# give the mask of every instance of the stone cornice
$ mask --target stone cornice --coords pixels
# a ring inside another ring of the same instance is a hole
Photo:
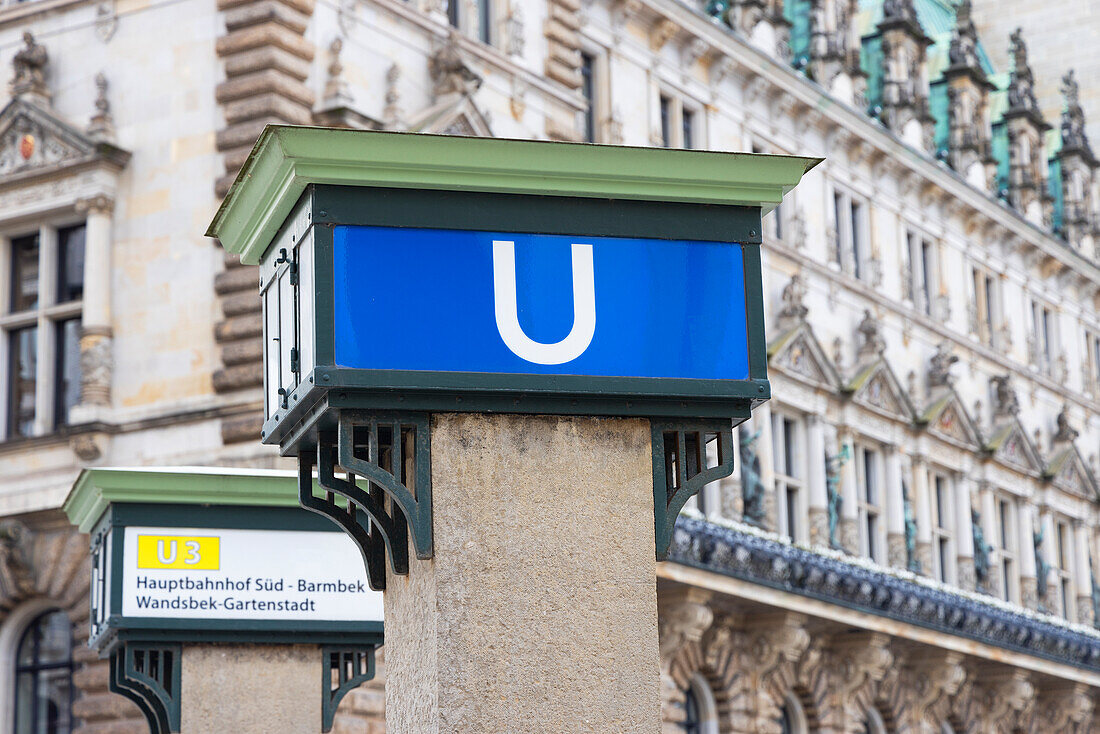
[[[683,516],[678,518],[670,549],[670,561],[853,609],[1077,668],[1094,674],[1100,672],[1100,636],[1047,621],[1025,610],[1016,611],[961,594],[935,588],[900,576],[763,537]]]
[[[1100,284],[1100,267],[992,196],[975,188],[959,175],[934,160],[926,153],[912,147],[867,116],[833,97],[821,87],[781,61],[768,55],[715,23],[703,13],[675,0],[639,0],[655,14],[675,19],[686,31],[706,41],[720,54],[724,55],[740,66],[748,84],[761,76],[771,87],[771,95],[788,94],[795,98],[798,107],[791,116],[796,119],[812,115],[819,118],[818,125],[842,126],[849,136],[856,136],[876,150],[882,160],[888,160],[910,175],[916,175],[940,189],[942,200],[956,199],[975,214],[987,218],[1007,236],[1014,236],[1027,242],[1077,276]]]

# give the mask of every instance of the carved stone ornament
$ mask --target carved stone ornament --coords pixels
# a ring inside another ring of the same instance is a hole
[[[113,368],[112,339],[105,334],[85,333],[80,341],[81,385],[81,403],[87,405],[110,405],[111,377]]]
[[[949,60],[951,65],[978,70],[980,69],[980,62],[977,53],[977,31],[971,15],[972,5],[971,0],[963,0],[956,9],[956,20],[949,49]]]
[[[114,129],[113,118],[111,114],[109,101],[107,96],[108,80],[103,72],[98,72],[95,78],[95,82],[97,93],[95,101],[95,107],[96,111],[92,117],[88,129],[88,134],[98,140],[108,140],[114,137]]]
[[[17,599],[34,593],[34,581],[31,563],[32,544],[34,537],[24,524],[16,520],[0,520],[0,595],[9,599]]]
[[[106,43],[110,41],[117,30],[119,22],[119,18],[114,0],[104,0],[97,5],[96,11],[95,28],[95,33],[97,37],[101,42]]]
[[[857,328],[860,343],[858,355],[861,359],[880,355],[885,351],[886,345],[881,333],[881,323],[871,314],[870,310],[865,309],[863,318]]]
[[[991,377],[991,382],[994,389],[994,417],[1016,416],[1019,412],[1019,402],[1016,392],[1011,383],[1011,375],[1006,373],[1005,375]]]
[[[1065,101],[1065,109],[1062,115],[1061,126],[1062,148],[1081,148],[1089,151],[1091,158],[1091,152],[1085,129],[1086,125],[1084,111],[1079,101],[1079,88],[1075,76],[1074,70],[1070,69],[1062,79],[1061,92]]]
[[[960,361],[958,357],[951,353],[951,346],[949,342],[943,341],[937,345],[935,354],[930,359],[927,376],[929,387],[947,386],[952,384],[953,379],[950,373],[951,366]]]
[[[781,295],[782,307],[778,316],[779,329],[785,330],[805,321],[808,314],[808,309],[805,305],[806,287],[800,275],[795,274],[784,288]]]
[[[1064,404],[1056,419],[1056,431],[1052,439],[1054,443],[1060,443],[1064,442],[1071,443],[1079,436],[1079,432],[1070,425],[1068,416],[1069,404]]]
[[[433,84],[433,94],[437,97],[450,94],[470,95],[478,90],[483,80],[465,61],[459,49],[458,36],[457,32],[452,32],[444,44],[433,53],[429,60],[429,71]]]
[[[386,82],[385,107],[383,111],[383,119],[388,129],[398,129],[402,118],[402,111],[399,105],[400,98],[397,86],[401,73],[401,68],[397,63],[393,63],[387,71]]]
[[[26,95],[37,97],[40,102],[48,103],[51,95],[46,84],[46,69],[49,58],[45,47],[36,42],[31,32],[27,31],[23,33],[24,46],[15,54],[12,64],[14,73],[10,85],[11,96],[16,98]]]
[[[515,57],[522,57],[525,49],[525,24],[522,6],[516,1],[511,6],[506,25],[506,31],[507,43],[506,48],[508,55]]]
[[[346,107],[351,103],[351,99],[346,82],[343,77],[343,67],[340,57],[343,45],[342,39],[338,35],[332,41],[329,47],[330,62],[327,68],[327,78],[324,90],[323,103],[326,108],[332,109]]]
[[[1010,75],[1008,90],[1009,109],[1023,109],[1039,115],[1039,106],[1035,95],[1032,71],[1028,63],[1028,54],[1026,45],[1022,39],[1022,28],[1018,28],[1010,35],[1010,53],[1014,60],[1014,67]]]

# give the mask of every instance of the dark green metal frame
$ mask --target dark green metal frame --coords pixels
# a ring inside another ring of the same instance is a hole
[[[111,505],[91,534],[93,559],[103,557],[112,583],[105,588],[100,603],[106,607],[97,611],[97,594],[92,593],[92,615],[105,621],[91,629],[89,645],[105,655],[124,645],[199,642],[337,644],[377,645],[383,642],[382,622],[217,619],[203,618],[180,619],[124,616],[122,612],[122,591],[124,539],[123,529],[128,526],[297,530],[340,532],[332,523],[295,507],[202,506],[165,503],[159,504]]]
[[[135,703],[144,715],[152,734],[167,734],[180,731],[181,709],[180,683],[182,650],[179,644],[153,644],[131,643],[115,649],[110,656],[110,673],[109,690],[124,696]]]
[[[651,420],[656,553],[658,560],[666,560],[676,519],[690,497],[698,493],[706,484],[730,476],[734,469],[733,424],[729,421],[680,420],[676,421]],[[718,464],[709,468],[706,463],[707,436],[714,436],[717,443]]]
[[[453,412],[493,412],[660,417],[747,418],[753,406],[771,397],[766,368],[760,253],[760,209],[742,206],[422,190],[310,185],[294,211],[307,211],[307,227],[294,215],[274,242],[295,246],[308,239],[314,250],[313,336],[316,364],[285,397],[286,408],[279,407],[265,422],[260,436],[265,443],[280,445],[283,455],[296,456],[302,448],[316,446],[319,431],[335,430],[334,410]],[[333,227],[343,225],[419,227],[543,234],[632,237],[723,242],[742,247],[746,303],[749,379],[743,381],[348,369],[335,365],[333,322]]]
[[[333,726],[335,714],[340,702],[347,693],[362,684],[374,678],[376,669],[375,660],[375,647],[371,646],[328,646],[322,649],[323,658],[322,673],[322,732],[330,732]]]

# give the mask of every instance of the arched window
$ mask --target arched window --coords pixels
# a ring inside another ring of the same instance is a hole
[[[885,724],[881,715],[876,709],[873,708],[868,710],[865,721],[864,730],[865,734],[886,734],[886,729]]]
[[[784,700],[780,713],[780,719],[779,721],[781,734],[808,734],[808,726],[805,714],[798,700],[794,695],[789,693]]]
[[[686,734],[718,734],[717,715],[717,706],[712,692],[709,685],[701,675],[695,674],[684,691],[684,719],[680,726]]]
[[[69,734],[72,728],[72,677],[73,669],[71,624],[67,614],[58,610],[51,610],[39,615],[27,626],[17,648],[15,664],[15,734]]]

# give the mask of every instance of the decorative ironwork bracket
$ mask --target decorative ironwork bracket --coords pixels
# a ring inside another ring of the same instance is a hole
[[[656,555],[658,560],[666,560],[676,518],[688,499],[698,493],[706,484],[730,476],[734,471],[733,426],[731,420],[680,420],[666,421],[651,419]],[[717,465],[708,465],[707,445],[716,443]]]
[[[358,647],[326,646],[323,650],[322,681],[322,732],[326,733],[332,730],[336,711],[343,697],[352,690],[375,676],[375,646]]]
[[[430,470],[430,417],[426,414],[386,415],[362,415],[355,412],[340,412],[337,423],[337,432],[319,432],[315,461],[308,451],[299,454],[299,500],[302,507],[329,517],[348,533],[359,548],[367,568],[369,585],[375,590],[385,590],[385,555],[389,556],[393,574],[406,575],[409,569],[408,542],[410,529],[415,556],[420,559],[430,559],[433,553]],[[317,481],[324,494],[318,497],[313,488],[312,474],[314,463],[317,467]],[[345,480],[336,475],[340,469],[347,475]],[[365,488],[356,483],[358,477],[366,482]]]
[[[109,690],[124,696],[134,702],[142,712],[153,734],[167,734],[180,732],[181,707],[180,702],[181,645],[152,644],[125,642],[111,653]]]

